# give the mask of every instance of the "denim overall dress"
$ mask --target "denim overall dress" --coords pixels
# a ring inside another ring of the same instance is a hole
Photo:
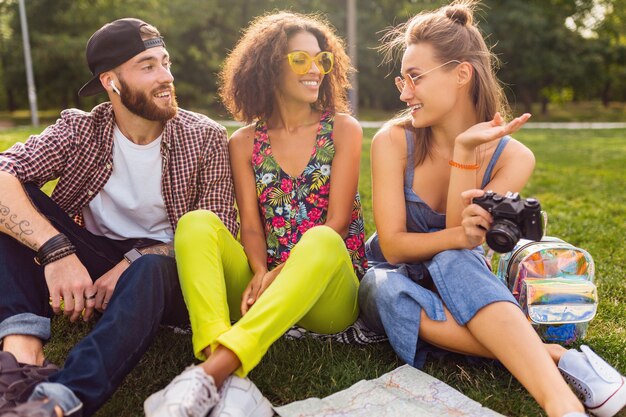
[[[491,271],[484,257],[484,251],[480,246],[472,250],[446,250],[436,255],[430,260],[418,263],[390,264],[384,259],[376,232],[366,243],[366,254],[370,267],[363,279],[359,291],[359,302],[362,318],[367,326],[374,331],[386,333],[394,350],[404,362],[418,368],[423,366],[428,352],[436,348],[419,339],[420,316],[422,307],[430,320],[445,321],[444,304],[460,325],[465,325],[482,308],[491,303],[505,301],[518,305],[509,290]],[[445,228],[445,215],[432,210],[412,189],[414,170],[413,154],[414,144],[411,131],[405,131],[408,157],[406,167],[404,189],[408,232],[435,232]],[[489,183],[494,165],[511,137],[505,136],[499,142],[486,170],[481,186],[482,189]]]

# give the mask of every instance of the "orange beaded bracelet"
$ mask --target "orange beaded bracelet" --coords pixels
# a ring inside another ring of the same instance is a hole
[[[454,160],[449,160],[449,162],[448,162],[450,166],[462,169],[469,170],[475,170],[479,169],[479,164],[463,164],[453,161]]]

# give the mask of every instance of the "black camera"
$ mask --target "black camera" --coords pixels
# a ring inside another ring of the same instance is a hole
[[[518,193],[509,192],[503,196],[488,190],[482,197],[473,198],[473,202],[491,213],[494,221],[486,234],[486,241],[489,247],[495,251],[501,253],[510,252],[521,238],[537,241],[542,238],[543,232],[540,202],[533,198],[521,199]]]

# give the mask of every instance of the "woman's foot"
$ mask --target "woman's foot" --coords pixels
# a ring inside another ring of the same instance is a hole
[[[175,378],[163,389],[151,395],[144,403],[144,409],[146,417],[205,417],[219,401],[219,395],[214,380],[210,375],[206,374],[202,368],[198,366],[191,366]]]
[[[611,417],[618,413],[626,404],[626,378],[591,350],[588,346],[582,345],[579,351],[572,349],[568,350],[559,360],[558,367],[565,379],[580,398],[590,413],[597,417]]]
[[[209,417],[272,417],[274,414],[271,404],[262,394],[255,384],[247,378],[241,378],[232,374],[224,383],[220,390],[220,400],[210,413]]]

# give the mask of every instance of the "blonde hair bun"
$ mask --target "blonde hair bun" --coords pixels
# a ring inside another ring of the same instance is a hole
[[[450,5],[444,8],[444,12],[446,17],[450,19],[454,22],[459,24],[463,26],[473,24],[473,4],[470,2],[459,2],[459,3]]]

